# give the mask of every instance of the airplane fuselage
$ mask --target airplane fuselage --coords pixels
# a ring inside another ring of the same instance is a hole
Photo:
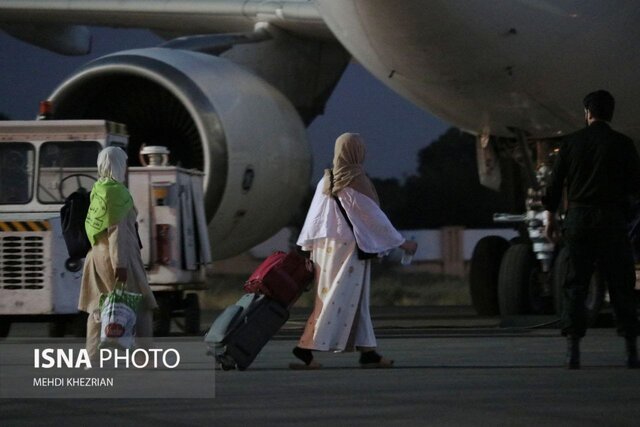
[[[61,0],[0,0],[0,26],[29,41],[51,48],[51,34],[61,35],[58,26],[82,24],[149,28],[169,38],[180,35],[252,31],[257,22],[266,22],[303,39],[327,40],[335,37],[366,68],[397,92],[445,120],[470,132],[484,132],[502,136],[514,136],[513,129],[521,130],[535,138],[548,138],[571,132],[584,125],[581,101],[585,94],[598,89],[607,89],[617,98],[613,126],[640,140],[639,109],[635,102],[640,96],[640,86],[637,77],[640,61],[636,54],[640,29],[640,6],[636,0],[601,1],[597,0],[294,0],[271,1],[251,0],[192,0],[188,2],[177,0],[129,0],[125,6],[105,0],[69,2]],[[80,52],[91,44],[88,33],[69,27],[65,45],[56,47]]]
[[[340,41],[361,63],[382,81],[416,103],[455,125],[472,132],[487,131],[493,135],[513,136],[512,129],[519,129],[534,137],[542,138],[559,136],[585,126],[581,100],[587,93],[599,89],[609,90],[617,99],[617,109],[613,123],[615,127],[640,140],[640,107],[636,101],[640,96],[640,85],[637,75],[640,59],[636,54],[639,37],[640,5],[633,1],[568,0],[564,1],[527,0],[510,1],[490,0],[409,0],[394,2],[384,0],[317,0],[317,5],[323,18]]]

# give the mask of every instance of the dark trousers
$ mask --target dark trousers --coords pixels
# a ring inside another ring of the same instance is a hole
[[[638,324],[636,308],[635,277],[634,261],[631,246],[628,238],[625,220],[622,210],[590,207],[569,209],[564,225],[564,236],[569,255],[569,266],[564,285],[564,295],[562,319],[562,333],[569,336],[584,337],[587,325],[585,302],[589,285],[596,263],[608,287],[611,301],[616,317],[618,333],[626,337],[636,337],[638,332]]]

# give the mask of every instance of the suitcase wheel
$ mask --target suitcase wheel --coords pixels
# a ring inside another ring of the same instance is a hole
[[[216,356],[217,361],[219,366],[222,370],[227,371],[232,370],[236,368],[236,364],[234,360],[229,355],[225,354],[221,354]]]

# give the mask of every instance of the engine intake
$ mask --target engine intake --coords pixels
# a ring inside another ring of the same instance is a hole
[[[154,48],[120,52],[100,58],[88,64],[59,86],[50,97],[55,107],[54,119],[106,119],[126,124],[130,133],[129,157],[130,165],[139,165],[138,153],[142,144],[167,146],[171,152],[171,163],[187,168],[195,168],[205,172],[204,192],[205,204],[214,259],[222,259],[239,253],[266,239],[287,223],[298,207],[308,189],[311,157],[304,126],[295,109],[285,97],[265,81],[227,60],[206,54],[162,48]]]

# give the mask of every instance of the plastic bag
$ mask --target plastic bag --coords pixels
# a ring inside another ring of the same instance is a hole
[[[130,292],[124,290],[124,283],[118,283],[112,292],[101,295],[99,304],[101,323],[101,339],[100,348],[113,347],[125,349],[129,349],[133,347],[135,339],[136,312],[142,299],[142,294]]]

